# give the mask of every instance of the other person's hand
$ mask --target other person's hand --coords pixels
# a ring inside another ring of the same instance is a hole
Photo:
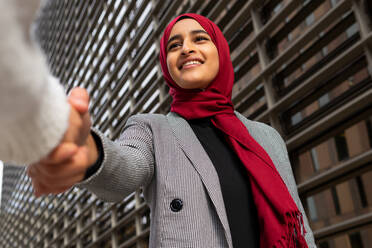
[[[97,148],[94,139],[90,133],[91,124],[89,112],[89,96],[86,90],[81,88],[74,88],[68,98],[70,109],[69,123],[68,128],[62,140],[56,148],[45,158],[34,164],[28,166],[27,173],[31,178],[35,196],[37,197],[48,194],[58,194],[66,191],[77,183],[83,180],[86,172],[87,168],[96,162],[98,155]]]

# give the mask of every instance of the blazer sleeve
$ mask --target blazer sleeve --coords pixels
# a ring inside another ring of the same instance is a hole
[[[101,139],[103,154],[103,161],[98,171],[86,180],[81,182],[76,186],[89,190],[103,200],[111,202],[115,202],[120,201],[134,191],[149,184],[154,174],[154,159],[152,135],[150,127],[143,122],[136,116],[132,116],[128,120],[123,132],[118,140],[114,142],[95,129],[91,130]]]
[[[298,193],[297,187],[291,166],[286,145],[285,142],[277,131],[273,127],[268,127],[273,130],[274,137],[280,145],[281,154],[280,158],[284,159],[284,164],[288,166],[282,166],[280,174],[286,183],[288,189],[297,206],[301,212],[303,216],[304,226],[306,231],[305,235],[305,239],[307,243],[309,248],[316,248],[316,245],[314,239],[313,233],[311,229],[305,212]]]

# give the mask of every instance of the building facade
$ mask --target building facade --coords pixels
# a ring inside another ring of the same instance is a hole
[[[236,81],[233,90],[233,101],[237,110],[249,118],[269,124],[279,131],[285,139],[299,191],[319,248],[363,248],[372,247],[372,50],[372,17],[370,0],[266,0],[234,1],[194,0],[84,1],[50,0],[38,18],[40,42],[48,57],[52,71],[65,85],[67,91],[76,86],[86,87],[91,95],[91,111],[94,125],[112,139],[117,138],[129,116],[138,113],[168,113],[171,100],[164,83],[158,61],[159,43],[162,31],[171,19],[181,13],[194,12],[207,16],[219,26],[229,42]],[[4,182],[0,218],[0,247],[147,247],[149,232],[149,211],[139,190],[118,204],[103,203],[89,192],[75,188],[64,194],[37,199],[33,197],[30,182],[22,169],[6,165],[4,169]]]

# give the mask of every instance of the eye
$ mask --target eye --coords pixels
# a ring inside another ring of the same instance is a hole
[[[195,36],[195,40],[196,42],[201,41],[205,41],[210,39],[204,36],[197,36],[196,38]]]
[[[179,46],[181,46],[181,43],[177,42],[175,42],[171,44],[168,46],[168,51],[173,49]]]

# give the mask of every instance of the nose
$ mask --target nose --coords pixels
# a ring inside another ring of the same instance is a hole
[[[195,50],[192,42],[188,40],[185,39],[182,46],[182,55],[185,55],[195,52]]]

